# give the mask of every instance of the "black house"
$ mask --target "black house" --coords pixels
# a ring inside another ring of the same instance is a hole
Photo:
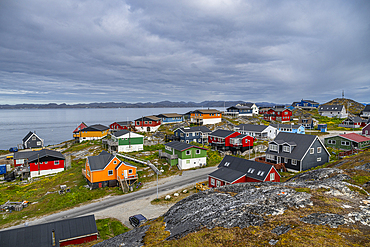
[[[322,165],[329,161],[330,155],[324,145],[317,136],[313,135],[298,134],[292,133],[280,132],[277,136],[273,141],[269,142],[269,146],[266,152],[266,161],[275,164],[284,163],[286,168],[293,171],[304,171],[317,166]]]
[[[34,133],[30,131],[23,139],[23,147],[24,149],[37,148],[42,148],[44,145],[44,140],[37,136],[36,133]]]

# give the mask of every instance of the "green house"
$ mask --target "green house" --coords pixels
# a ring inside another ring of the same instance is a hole
[[[117,151],[120,152],[128,152],[139,151],[143,150],[144,136],[127,130],[122,130],[112,134],[112,139],[116,144],[118,147]]]
[[[187,169],[204,166],[206,165],[207,149],[200,147],[188,144],[183,142],[174,141],[165,144],[165,151],[159,150],[159,158],[166,158],[171,165],[172,166],[177,166],[180,170]]]
[[[324,140],[325,146],[343,150],[362,149],[369,147],[370,147],[370,138],[354,133],[350,133],[348,134],[343,134],[326,138]]]

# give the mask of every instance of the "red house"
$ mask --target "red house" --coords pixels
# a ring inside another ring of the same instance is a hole
[[[231,151],[235,154],[238,150],[239,151],[243,152],[252,148],[253,146],[254,138],[250,136],[244,135],[234,131],[227,130],[223,130],[219,129],[219,130],[214,131],[208,135],[208,141],[210,145],[214,148],[218,150],[227,151]]]
[[[240,158],[232,156],[225,156],[219,165],[217,170],[209,174],[208,177],[209,187],[218,187],[231,184],[250,182],[263,182],[267,181],[276,182],[280,182],[280,176],[276,169],[272,165],[258,162],[250,160]]]
[[[129,130],[131,129],[131,125],[132,125],[131,121],[122,121],[120,122],[115,122],[109,125],[110,130],[113,131],[125,130]]]
[[[136,130],[140,132],[153,132],[157,130],[160,127],[161,123],[161,119],[155,116],[146,116],[137,119],[134,121],[135,127]]]
[[[43,149],[39,151],[34,153],[33,155],[28,158],[28,162],[30,170],[30,174],[31,178],[60,172],[64,171],[65,159],[64,155],[61,153],[57,151],[45,149]]]
[[[274,121],[287,122],[291,120],[292,115],[292,111],[286,108],[282,108],[278,107],[280,108],[271,108],[267,111],[264,112],[264,120],[269,121]]]

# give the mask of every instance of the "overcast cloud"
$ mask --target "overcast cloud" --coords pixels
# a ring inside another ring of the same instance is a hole
[[[143,0],[0,0],[0,104],[37,103],[124,102],[192,101],[199,102],[206,100],[241,100],[255,102],[266,101],[280,103],[289,103],[305,98],[323,103],[340,96],[344,89],[346,97],[364,103],[370,103],[370,1],[328,1],[294,1],[172,0],[151,1]]]

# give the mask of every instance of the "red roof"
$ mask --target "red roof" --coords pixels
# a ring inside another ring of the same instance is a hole
[[[343,137],[344,138],[349,139],[349,140],[357,142],[357,143],[366,141],[370,141],[370,138],[366,137],[363,136],[355,133],[350,133],[348,134],[340,134],[339,136]]]
[[[85,128],[88,127],[83,121],[73,132],[74,133],[76,133]]]

